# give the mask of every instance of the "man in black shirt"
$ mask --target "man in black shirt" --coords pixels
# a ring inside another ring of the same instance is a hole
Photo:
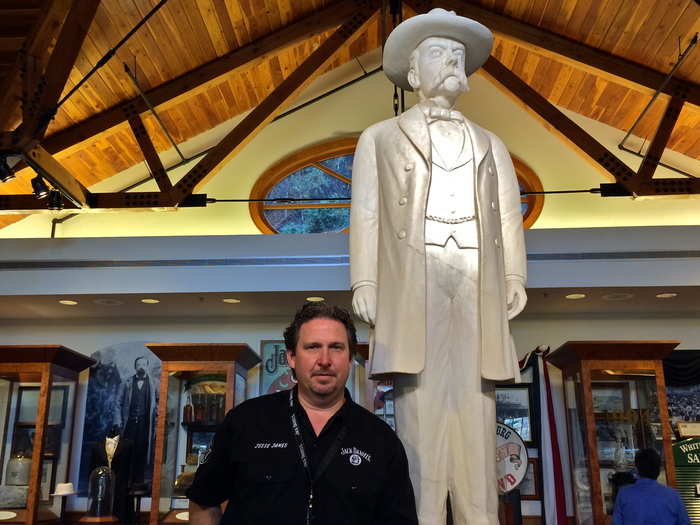
[[[321,303],[308,303],[298,311],[284,335],[288,361],[294,371],[298,384],[294,389],[250,400],[229,412],[216,434],[211,454],[199,468],[194,481],[187,494],[190,499],[190,524],[195,525],[252,525],[374,525],[418,525],[415,504],[405,452],[400,441],[388,425],[352,401],[344,386],[348,377],[353,353],[357,343],[355,329],[349,314],[342,309]],[[229,501],[222,519],[220,504]]]

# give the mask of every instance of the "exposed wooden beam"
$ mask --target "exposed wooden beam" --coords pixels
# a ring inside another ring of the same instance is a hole
[[[669,139],[682,110],[685,101],[679,97],[672,97],[669,101],[664,114],[658,126],[657,130],[637,173],[637,178],[646,181],[650,180],[653,176],[658,166]]]
[[[155,148],[151,140],[140,116],[134,115],[128,119],[132,131],[143,153],[152,175],[158,186],[161,192],[169,192],[172,188],[171,182]]]
[[[71,6],[72,0],[44,0],[39,18],[23,44],[25,56],[33,57],[41,71],[52,47],[52,43],[58,34]],[[21,120],[20,102],[21,94],[21,84],[17,79],[22,73],[23,63],[18,55],[18,60],[0,84],[0,130],[10,130],[15,128]]]
[[[75,0],[72,4],[50,58],[39,86],[40,92],[36,108],[31,108],[24,116],[22,123],[16,132],[20,137],[20,141],[42,139],[48,125],[53,118],[59,98],[64,89],[71,70],[76,60],[100,2],[96,0],[87,2]]]
[[[37,145],[25,153],[25,160],[33,169],[51,182],[53,186],[61,190],[63,194],[80,207],[90,207],[90,192],[49,153],[40,146]]]
[[[206,207],[206,194],[197,194],[190,196],[187,200],[176,207],[172,205],[170,194],[159,192],[119,192],[117,193],[94,193],[90,195],[91,208],[80,208],[71,202],[64,202],[64,209],[76,213],[93,213],[135,211],[176,211],[180,208],[187,207]],[[51,213],[56,213],[48,209],[46,200],[40,200],[31,194],[22,194],[6,195],[0,194],[0,215],[21,215]]]
[[[333,57],[336,52],[354,35],[364,28],[373,15],[378,12],[378,2],[369,0],[356,0],[354,13],[296,69],[284,80],[225,137],[183,177],[174,187],[173,194],[176,202],[180,202],[203,185],[213,176],[220,165],[239,151],[271,120],[284,104],[293,99]]]
[[[507,95],[512,98],[540,121],[549,131],[554,131],[571,146],[598,167],[611,174],[618,183],[626,184],[635,176],[635,172],[620,160],[588,133],[560,110],[497,60],[490,56],[483,68],[489,79]]]
[[[612,81],[624,84],[646,93],[656,91],[664,82],[666,75],[650,68],[586,45],[546,30],[494,12],[465,0],[405,0],[403,1],[418,13],[426,12],[434,7],[440,7],[453,10],[459,14],[479,21],[501,37],[513,41],[526,48],[567,63],[578,68],[593,69],[595,74]],[[678,79],[672,78],[663,89],[663,94],[684,97],[689,103],[700,106],[700,85]]]
[[[146,92],[146,96],[153,106],[162,110],[190,95],[197,89],[203,89],[211,83],[219,80],[225,75],[242,72],[261,64],[275,54],[306,39],[316,36],[337,27],[356,11],[355,0],[340,0],[302,19],[197,68]],[[62,151],[126,121],[130,116],[146,112],[148,108],[143,99],[139,96],[126,101],[64,130],[53,134],[43,141],[44,148],[53,153]]]

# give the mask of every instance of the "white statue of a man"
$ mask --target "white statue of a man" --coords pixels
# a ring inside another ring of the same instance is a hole
[[[397,430],[408,452],[421,525],[444,524],[449,493],[455,524],[498,524],[495,455],[495,398],[492,380],[519,379],[518,363],[507,323],[525,307],[526,260],[518,185],[509,153],[499,138],[468,120],[453,109],[459,96],[468,90],[468,77],[487,60],[492,46],[493,34],[479,23],[439,8],[401,23],[388,37],[384,52],[384,70],[390,80],[403,89],[416,91],[421,102],[398,117],[370,126],[359,139],[353,170],[350,247],[353,307],[357,315],[373,326],[371,372],[375,377],[394,375]]]

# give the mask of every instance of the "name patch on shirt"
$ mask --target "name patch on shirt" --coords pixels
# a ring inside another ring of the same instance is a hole
[[[355,466],[359,466],[362,462],[363,459],[371,463],[371,454],[365,452],[355,447],[347,447],[345,448],[341,448],[340,452],[341,456],[349,456],[349,461],[351,465]]]
[[[259,442],[254,445],[254,449],[266,449],[285,448],[288,446],[288,442]]]

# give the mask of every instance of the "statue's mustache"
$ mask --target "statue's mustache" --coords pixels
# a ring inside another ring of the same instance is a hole
[[[461,72],[459,68],[452,66],[447,66],[439,72],[437,81],[436,85],[442,84],[448,77],[453,76],[459,80],[460,86],[464,84],[466,77],[463,72]]]

